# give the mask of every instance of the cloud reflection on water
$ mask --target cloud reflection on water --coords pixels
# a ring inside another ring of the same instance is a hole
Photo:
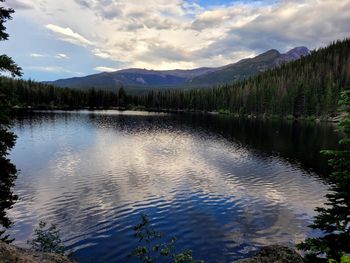
[[[123,260],[134,246],[131,227],[136,224],[141,212],[147,212],[160,231],[180,237],[179,246],[192,248],[198,258],[217,259],[227,262],[258,246],[275,243],[290,244],[300,241],[309,233],[308,225],[316,207],[323,203],[326,186],[318,179],[298,166],[279,157],[260,154],[241,144],[230,141],[220,135],[201,129],[195,129],[179,121],[173,121],[171,115],[163,115],[69,114],[60,113],[52,116],[46,112],[17,123],[15,130],[20,137],[11,157],[22,171],[17,181],[16,192],[22,198],[10,212],[15,221],[13,232],[17,244],[24,244],[39,219],[57,223],[69,248],[77,249],[78,256],[86,259],[90,257],[104,257],[108,260]]]

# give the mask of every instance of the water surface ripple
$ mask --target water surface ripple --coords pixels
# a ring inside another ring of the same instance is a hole
[[[109,112],[37,113],[17,119],[14,130],[19,137],[10,157],[21,171],[16,183],[15,192],[21,198],[10,212],[15,223],[11,233],[17,244],[25,246],[39,220],[56,223],[61,231],[63,239],[68,248],[74,250],[80,262],[89,262],[96,260],[110,262],[133,262],[126,257],[138,243],[133,236],[132,227],[139,222],[140,213],[147,213],[153,225],[169,237],[174,236],[178,238],[177,246],[181,249],[188,248],[194,250],[194,257],[211,262],[230,262],[248,255],[261,246],[277,243],[291,245],[314,233],[307,227],[311,222],[314,208],[322,204],[327,189],[310,165],[290,160],[287,152],[272,153],[273,148],[265,151],[254,144],[234,135],[241,127],[232,125],[230,118],[219,122],[208,120],[204,126],[199,123],[204,121],[185,117],[163,114]],[[225,129],[219,129],[225,123],[235,130],[225,135]],[[284,135],[276,134],[276,139],[281,139]]]

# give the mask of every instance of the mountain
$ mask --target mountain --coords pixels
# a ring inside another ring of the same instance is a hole
[[[306,47],[297,47],[293,49],[287,52],[287,53],[282,55],[282,57],[284,60],[284,61],[288,62],[299,59],[300,58],[303,56],[306,56],[310,54],[310,50]]]
[[[310,52],[308,48],[304,47],[298,47],[291,50],[284,54],[282,54],[278,51],[274,49],[268,51],[253,58],[244,59],[236,63],[225,66],[219,70],[212,72],[208,72],[194,78],[188,81],[193,85],[205,86],[221,84],[230,83],[250,77],[259,73],[279,66],[282,64],[290,62],[298,59],[303,56],[307,56]]]
[[[144,89],[153,88],[166,88],[200,86],[206,87],[219,84],[228,83],[247,78],[269,69],[274,68],[284,63],[296,60],[311,53],[306,47],[297,47],[283,54],[274,49],[266,52],[253,58],[244,59],[236,63],[230,64],[222,67],[214,68],[205,67],[188,70],[151,70],[134,68],[121,70],[113,72],[106,72],[90,75],[83,77],[78,77],[63,79],[45,83],[61,87],[80,88],[89,88],[94,87],[98,89],[114,89],[120,87]]]
[[[137,87],[141,88],[154,87],[176,87],[185,85],[188,80],[207,73],[217,70],[216,68],[200,68],[189,70],[167,70],[161,71],[142,69],[133,68],[129,69],[126,69],[114,72],[106,72],[90,75],[83,77],[77,77],[57,80],[52,82],[44,82],[46,83],[61,87],[82,88],[87,88],[94,87],[100,89],[112,89],[120,87]]]

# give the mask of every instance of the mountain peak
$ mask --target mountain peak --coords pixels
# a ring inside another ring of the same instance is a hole
[[[256,58],[261,57],[272,57],[279,56],[282,54],[276,49],[272,49],[270,50],[269,50],[257,56]]]
[[[299,59],[301,57],[306,56],[310,54],[310,50],[307,47],[303,46],[299,46],[301,47],[296,47],[288,51],[285,55],[290,56],[291,56],[295,59]]]
[[[249,63],[247,64],[254,63],[252,64],[259,63],[263,63],[263,64],[267,62],[272,61],[279,58],[281,55],[281,54],[278,50],[274,49],[272,49],[260,54],[253,58],[245,59],[244,59],[237,63],[243,62],[245,64]],[[235,64],[230,64],[233,65]]]
[[[276,49],[271,49],[269,50],[262,54],[280,54],[280,52]]]

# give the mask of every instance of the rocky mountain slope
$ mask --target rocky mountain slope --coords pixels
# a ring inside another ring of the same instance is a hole
[[[300,58],[309,54],[309,50],[305,47],[299,47],[293,49],[286,53],[282,54],[276,50],[271,50],[264,53],[253,58],[244,59],[239,62],[216,68],[210,68],[206,67],[188,70],[151,70],[134,68],[121,70],[113,72],[106,72],[80,77],[62,79],[47,83],[60,87],[81,88],[115,89],[120,87],[145,89],[150,88],[168,88],[191,87],[207,87],[220,84],[229,83],[255,75],[263,71],[276,67],[280,65]]]
[[[216,71],[212,72],[207,72],[188,81],[195,85],[202,86],[215,85],[220,84],[231,83],[235,81],[244,79],[257,74],[266,70],[274,68],[281,65],[281,64],[290,62],[298,59],[309,54],[311,52],[305,47],[297,47],[284,54],[282,54],[278,51],[274,49],[268,51],[253,58],[244,59],[236,63],[228,65]]]

